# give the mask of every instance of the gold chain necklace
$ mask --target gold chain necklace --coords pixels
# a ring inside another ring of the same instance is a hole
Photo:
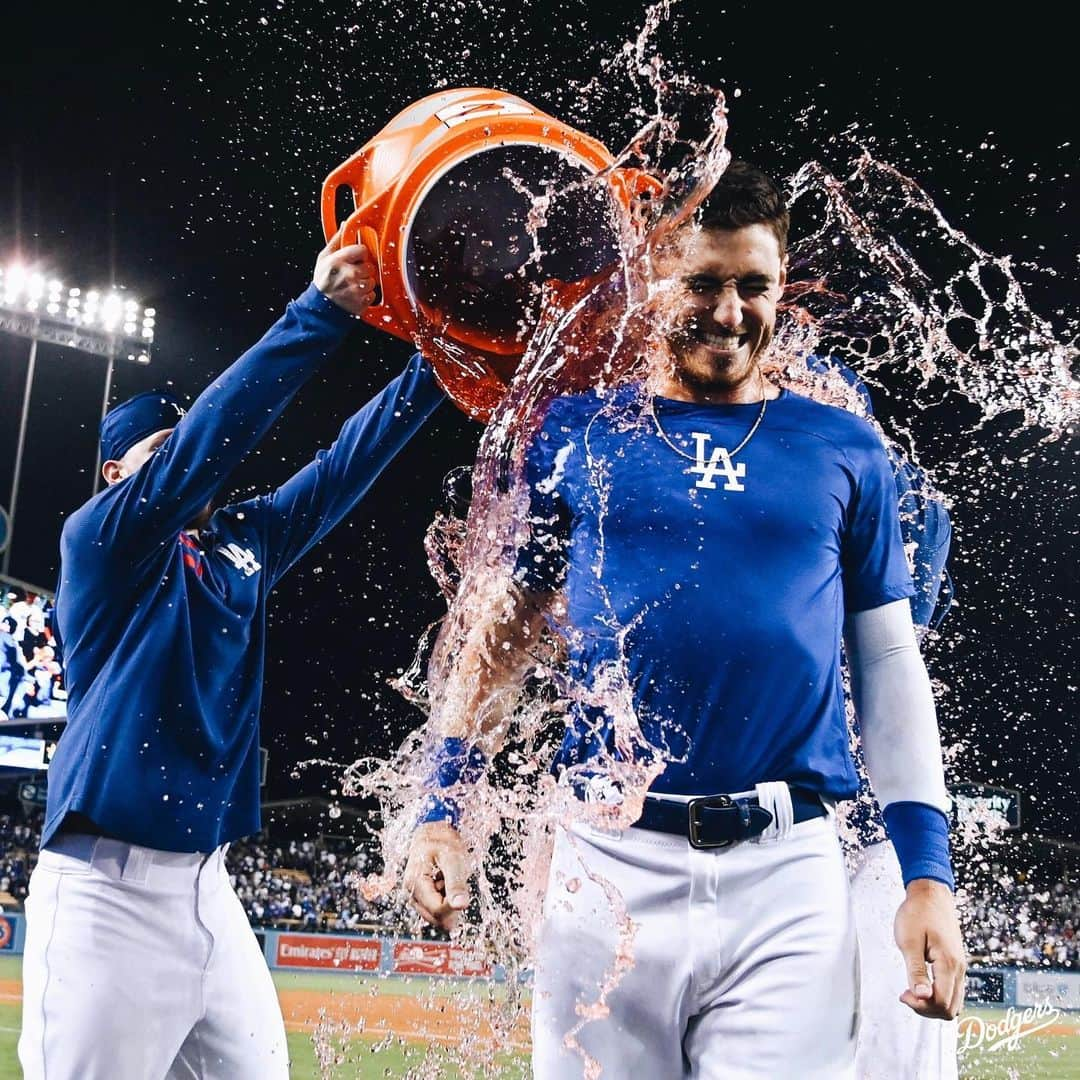
[[[656,399],[654,396],[650,404],[650,410],[658,435],[667,446],[677,454],[697,464],[698,460],[697,455],[691,454],[682,449],[671,440],[663,429],[656,406]],[[729,452],[725,451],[729,459],[733,459],[749,442],[756,433],[764,418],[766,411],[768,398],[763,397],[761,401],[761,407],[748,433],[736,447]]]

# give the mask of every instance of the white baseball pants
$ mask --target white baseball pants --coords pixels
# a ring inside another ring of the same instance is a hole
[[[881,842],[864,849],[857,857],[857,867],[850,881],[859,947],[861,982],[861,1019],[857,1050],[857,1075],[860,1080],[956,1080],[958,1074],[957,1051],[957,1023],[921,1018],[898,1000],[907,983],[906,968],[893,934],[895,915],[905,896],[899,864],[892,843]]]
[[[23,1024],[18,1049],[26,1080],[270,1080],[289,1076],[285,1028],[270,972],[224,867],[224,847],[209,855],[163,852],[98,837],[64,835],[43,851],[30,881],[23,973]]]
[[[857,957],[847,875],[833,821],[822,817],[793,826],[785,837],[747,841],[721,850],[697,850],[681,837],[632,828],[616,835],[586,828],[557,834],[538,952],[533,1009],[533,1060],[536,1080],[568,1080],[586,1075],[583,1056],[568,1047],[566,1037],[595,1001],[606,971],[615,963],[617,939],[610,906],[598,881],[602,878],[617,888],[637,929],[631,946],[633,966],[606,1000],[610,1015],[588,1020],[575,1038],[601,1067],[603,1078],[743,1080],[797,1076],[804,1080],[849,1080],[853,1077],[857,1020]]]

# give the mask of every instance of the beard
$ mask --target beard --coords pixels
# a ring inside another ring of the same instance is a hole
[[[702,332],[696,320],[691,320],[667,339],[673,363],[672,375],[689,389],[705,392],[729,391],[743,384],[754,375],[758,367],[758,360],[767,350],[773,338],[773,326],[762,327],[757,341],[748,341],[730,355],[720,354],[708,347],[702,340]]]

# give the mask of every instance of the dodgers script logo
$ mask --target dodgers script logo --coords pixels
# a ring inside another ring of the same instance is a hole
[[[698,488],[716,490],[715,476],[719,472],[725,476],[724,491],[744,491],[745,487],[740,481],[746,474],[746,467],[744,463],[735,464],[727,450],[719,446],[708,456],[708,445],[712,440],[707,433],[693,432],[692,436],[695,442],[696,454],[696,464],[688,470],[692,474],[697,474],[699,478],[694,485]]]
[[[241,547],[234,543],[229,543],[218,550],[238,569],[248,578],[261,569],[261,565],[256,560],[252,551]]]

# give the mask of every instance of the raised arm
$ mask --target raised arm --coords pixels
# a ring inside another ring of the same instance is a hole
[[[267,567],[272,585],[307,551],[317,543],[355,507],[383,470],[445,399],[427,362],[417,353],[402,372],[346,422],[330,450],[320,450],[313,460],[270,495],[251,500],[243,506],[253,516],[261,517],[265,523]]]
[[[285,314],[259,341],[207,387],[153,455],[133,473],[105,491],[80,511],[95,540],[122,557],[137,559],[163,543],[168,543],[204,509],[229,473],[264,436],[298,390],[344,341],[356,315],[369,303],[372,278],[370,259],[361,244],[341,247],[339,234],[320,252],[311,286],[295,301],[289,304]]]

